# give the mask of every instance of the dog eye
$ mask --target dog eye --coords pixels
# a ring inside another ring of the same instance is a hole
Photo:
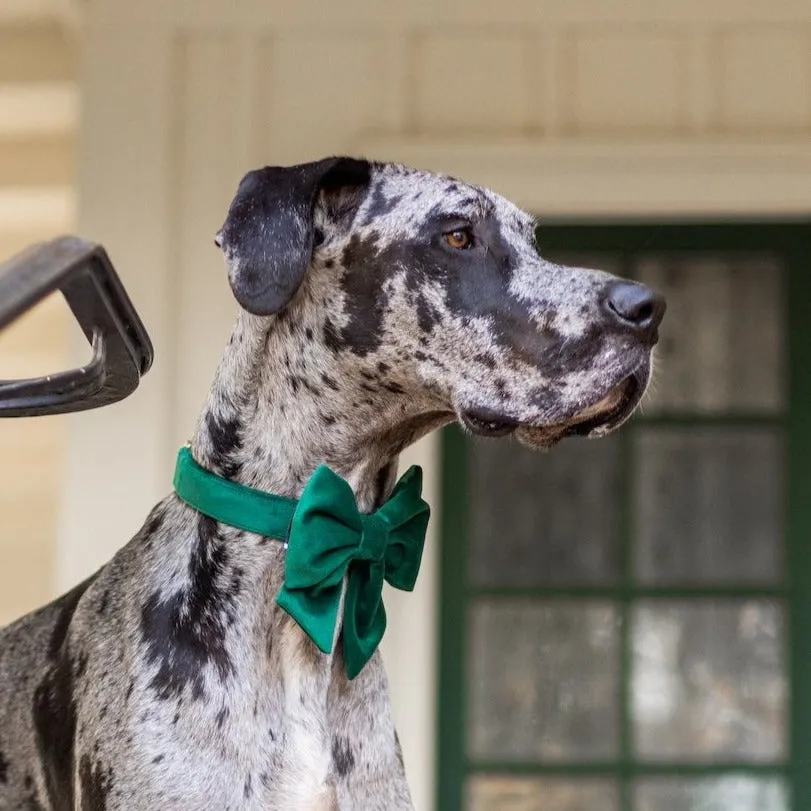
[[[455,249],[463,250],[471,247],[473,243],[473,238],[471,232],[466,229],[458,229],[442,235],[448,245]]]

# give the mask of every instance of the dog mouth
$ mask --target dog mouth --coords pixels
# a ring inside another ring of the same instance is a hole
[[[563,438],[571,436],[592,437],[603,436],[618,427],[629,418],[639,403],[646,387],[647,373],[642,368],[626,376],[598,400],[582,408],[564,420],[542,425],[525,424],[507,418],[499,413],[483,409],[470,409],[461,412],[460,417],[462,423],[470,432],[478,436],[493,438],[508,436],[514,433],[521,442],[535,448],[550,447]]]

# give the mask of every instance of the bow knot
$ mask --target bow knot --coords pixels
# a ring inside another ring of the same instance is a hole
[[[362,529],[360,542],[356,555],[356,559],[374,562],[380,562],[384,560],[389,539],[389,527],[383,518],[375,513],[361,517]]]
[[[418,574],[430,511],[426,502],[421,497],[421,469],[411,467],[397,483],[390,498],[374,513],[365,516],[360,513],[352,490],[348,483],[325,465],[321,465],[309,480],[296,507],[289,529],[284,583],[276,602],[294,618],[322,652],[328,653],[333,650],[338,622],[343,580],[347,579],[343,623],[343,646],[347,675],[351,679],[358,675],[378,646],[386,628],[386,616],[382,598],[383,581],[401,590],[413,590]]]

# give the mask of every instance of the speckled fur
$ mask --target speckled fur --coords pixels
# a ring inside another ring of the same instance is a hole
[[[603,396],[633,370],[646,383],[653,341],[619,328],[606,317],[602,299],[612,278],[599,272],[553,266],[536,254],[533,219],[494,193],[449,178],[396,165],[334,159],[309,166],[251,172],[240,187],[220,236],[234,293],[243,305],[191,443],[196,459],[214,471],[254,487],[295,497],[318,463],[325,461],[351,482],[362,510],[371,510],[386,497],[395,479],[398,453],[420,437],[471,409],[498,413],[521,424],[519,438],[536,445],[552,444],[562,433],[552,428]],[[106,566],[74,590],[0,632],[0,809],[195,811],[199,809],[275,809],[279,811],[405,811],[412,808],[379,653],[352,683],[345,677],[339,644],[334,655],[322,655],[273,601],[283,578],[283,545],[203,518],[170,494],[152,510],[141,530]],[[442,232],[464,224],[477,240],[469,251],[455,251],[442,240]]]

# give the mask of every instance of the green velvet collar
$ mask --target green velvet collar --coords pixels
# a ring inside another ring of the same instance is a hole
[[[274,495],[227,480],[203,468],[195,461],[188,447],[183,447],[178,455],[173,486],[179,498],[196,510],[223,523],[286,543],[285,580],[276,602],[291,615],[323,653],[331,653],[335,643],[344,577],[347,581],[342,626],[343,651],[348,679],[354,679],[377,649],[387,624],[382,598],[383,581],[401,590],[413,591],[418,572],[431,509],[421,497],[422,470],[413,465],[397,483],[389,499],[372,514],[360,514],[351,486],[326,465],[319,466],[308,481],[299,500]]]

